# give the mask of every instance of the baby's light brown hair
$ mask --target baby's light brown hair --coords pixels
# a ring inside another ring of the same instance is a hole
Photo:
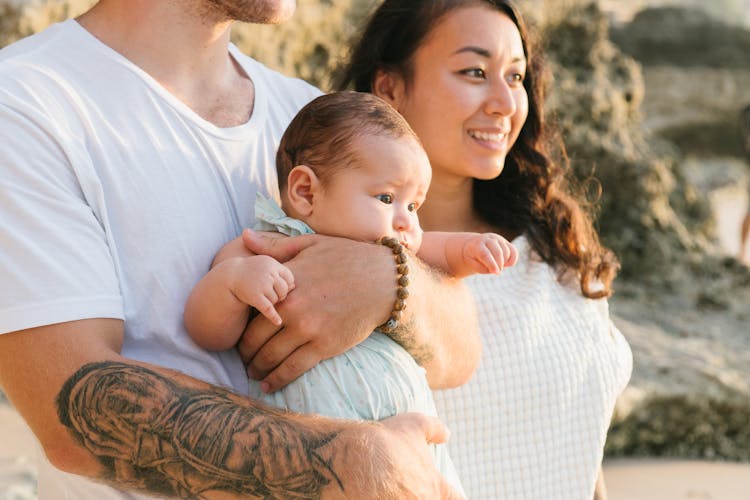
[[[421,144],[417,136],[403,117],[385,101],[373,94],[350,91],[341,91],[319,96],[301,109],[291,122],[283,135],[277,152],[276,159],[279,187],[283,201],[290,171],[296,166],[305,165],[311,168],[324,186],[339,171],[345,168],[357,168],[359,150],[355,145],[355,138],[367,136],[377,136],[394,138],[409,137]]]

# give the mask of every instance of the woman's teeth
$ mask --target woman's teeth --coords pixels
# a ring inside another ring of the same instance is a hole
[[[506,137],[506,133],[491,133],[479,131],[469,131],[469,135],[474,138],[483,141],[496,142],[500,142]]]

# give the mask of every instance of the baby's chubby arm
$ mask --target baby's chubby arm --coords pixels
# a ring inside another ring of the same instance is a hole
[[[294,277],[290,269],[270,256],[251,254],[242,243],[240,237],[226,244],[217,254],[210,270],[193,289],[186,303],[184,314],[184,322],[187,330],[193,340],[202,347],[209,350],[224,350],[233,347],[241,337],[248,322],[252,307],[278,326],[282,321],[274,305],[284,300],[290,291],[294,289]]]
[[[506,267],[514,265],[517,259],[517,252],[514,246],[499,234],[491,233],[448,232],[428,231],[423,234],[422,244],[417,254],[423,261],[432,266],[442,270],[452,276],[459,278],[478,273],[485,274],[493,273],[498,274]]]

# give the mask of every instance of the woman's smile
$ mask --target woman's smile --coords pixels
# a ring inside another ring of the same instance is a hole
[[[508,131],[492,130],[493,131],[486,130],[470,129],[468,132],[469,137],[475,141],[480,146],[488,149],[494,152],[505,152],[508,147]]]

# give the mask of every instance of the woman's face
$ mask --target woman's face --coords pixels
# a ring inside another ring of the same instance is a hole
[[[488,6],[474,5],[457,9],[445,15],[435,26],[414,54],[412,81],[405,83],[396,76],[390,75],[397,91],[385,97],[401,112],[419,136],[428,154],[433,170],[433,183],[466,178],[491,179],[501,174],[507,153],[516,140],[528,114],[528,97],[523,85],[526,69],[526,62],[519,30],[505,14]]]

